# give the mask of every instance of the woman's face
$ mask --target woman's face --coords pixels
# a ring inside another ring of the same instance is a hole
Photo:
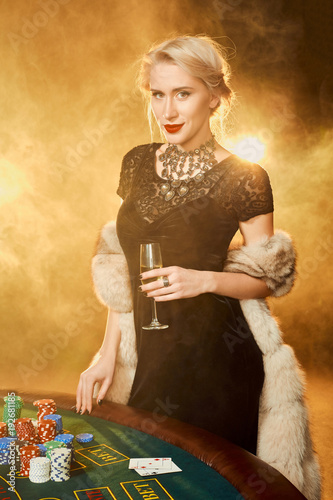
[[[152,110],[157,121],[165,135],[168,142],[179,145],[187,151],[199,146],[207,141],[211,138],[211,133],[209,125],[209,121],[211,110],[219,103],[219,98],[211,95],[208,89],[201,80],[192,76],[177,65],[169,63],[159,63],[152,68],[150,78],[151,100]]]

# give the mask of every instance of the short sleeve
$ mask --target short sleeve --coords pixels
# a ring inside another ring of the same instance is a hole
[[[235,176],[230,195],[230,200],[233,210],[239,221],[245,221],[256,216],[273,212],[274,208],[272,191],[269,176],[265,169],[259,165],[248,162],[242,162],[237,176]]]
[[[116,192],[123,200],[128,196],[131,190],[132,185],[135,174],[141,163],[145,152],[147,148],[147,145],[141,145],[136,147],[131,150],[123,157],[118,188]]]

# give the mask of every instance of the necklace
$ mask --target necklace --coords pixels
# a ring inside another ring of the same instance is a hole
[[[161,186],[160,191],[166,201],[170,200],[177,194],[182,197],[188,193],[189,189],[188,184],[193,181],[200,183],[204,178],[204,173],[217,163],[214,152],[216,149],[214,142],[214,135],[212,138],[200,147],[190,151],[180,150],[176,144],[169,143],[164,153],[159,155],[159,159],[163,165],[161,174],[162,178],[167,180]],[[192,175],[195,170],[199,170],[198,174]],[[185,166],[187,159],[189,163]]]

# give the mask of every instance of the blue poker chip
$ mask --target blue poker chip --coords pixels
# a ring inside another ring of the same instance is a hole
[[[10,447],[10,443],[13,441],[17,441],[17,437],[2,437],[4,438],[0,438],[0,449],[5,449]]]
[[[63,433],[65,434],[59,434],[55,437],[54,441],[59,441],[64,443],[65,444],[70,444],[73,440],[74,439],[74,435],[67,433],[68,434]]]
[[[89,433],[82,433],[77,435],[76,436],[76,441],[80,443],[86,443],[91,442],[94,438],[93,434]]]

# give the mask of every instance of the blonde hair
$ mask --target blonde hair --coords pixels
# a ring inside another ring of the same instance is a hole
[[[211,115],[219,119],[219,125],[222,133],[223,123],[230,110],[234,95],[232,90],[229,85],[229,81],[231,73],[229,65],[226,60],[226,56],[222,47],[216,42],[206,35],[199,35],[193,36],[185,35],[165,40],[164,42],[153,45],[149,51],[142,57],[141,66],[138,77],[138,85],[148,102],[150,86],[150,75],[152,67],[161,62],[168,62],[177,65],[192,76],[200,79],[206,86],[211,93],[219,97],[220,101],[215,108],[211,110]],[[149,99],[148,106],[148,117],[151,131],[152,133],[151,117],[152,113]]]

